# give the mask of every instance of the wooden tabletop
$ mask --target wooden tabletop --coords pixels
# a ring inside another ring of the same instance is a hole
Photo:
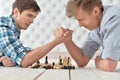
[[[95,67],[94,60],[91,60],[87,66],[85,67],[79,67],[75,66],[77,67],[73,70],[63,69],[47,69],[39,68],[35,69],[29,68],[11,67],[0,67],[0,80],[120,80],[120,62],[118,65],[115,71],[113,72],[105,72],[100,70]],[[53,61],[54,61],[58,62],[57,58],[55,59],[56,58],[52,58],[48,60],[50,61],[48,62]],[[74,61],[72,59],[72,63],[75,65],[76,65]],[[44,58],[40,60],[40,61],[44,61]],[[57,55],[56,57],[58,57]]]

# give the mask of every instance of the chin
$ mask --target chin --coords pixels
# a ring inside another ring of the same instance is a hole
[[[25,31],[28,27],[29,26],[24,26],[23,28]]]
[[[92,28],[86,28],[91,31],[95,29]]]
[[[27,30],[27,28],[24,28],[24,30]]]
[[[27,28],[22,28],[22,30],[27,30]]]

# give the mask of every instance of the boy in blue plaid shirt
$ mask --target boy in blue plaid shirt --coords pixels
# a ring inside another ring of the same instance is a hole
[[[52,49],[57,45],[60,43],[61,43],[59,39],[56,38],[52,41],[42,46],[35,49],[32,49],[28,47],[24,47],[19,39],[20,35],[20,30],[26,30],[33,21],[40,11],[40,9],[36,1],[34,0],[15,0],[14,4],[13,5],[12,14],[10,16],[6,17],[0,17],[0,53],[1,51],[0,58],[0,65],[3,65],[8,67],[18,65],[16,66],[27,67],[37,61],[45,55]]]

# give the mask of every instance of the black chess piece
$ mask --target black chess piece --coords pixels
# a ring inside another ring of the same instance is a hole
[[[52,69],[52,65],[48,64],[48,56],[46,56],[45,59],[45,64],[42,65],[42,68],[48,69]]]
[[[55,62],[53,62],[52,64],[52,68],[53,70],[55,66]]]
[[[40,65],[40,61],[37,61],[37,64]]]
[[[59,65],[63,65],[61,56],[59,54]]]
[[[40,66],[40,62],[38,60],[35,65],[32,66],[32,68],[39,68]]]
[[[45,59],[45,64],[48,64],[48,56],[46,56]]]
[[[62,60],[61,58],[59,61],[59,65],[63,65]]]

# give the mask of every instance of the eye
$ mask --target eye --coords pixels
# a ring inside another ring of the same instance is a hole
[[[29,14],[27,14],[28,17],[33,18],[33,15]]]

